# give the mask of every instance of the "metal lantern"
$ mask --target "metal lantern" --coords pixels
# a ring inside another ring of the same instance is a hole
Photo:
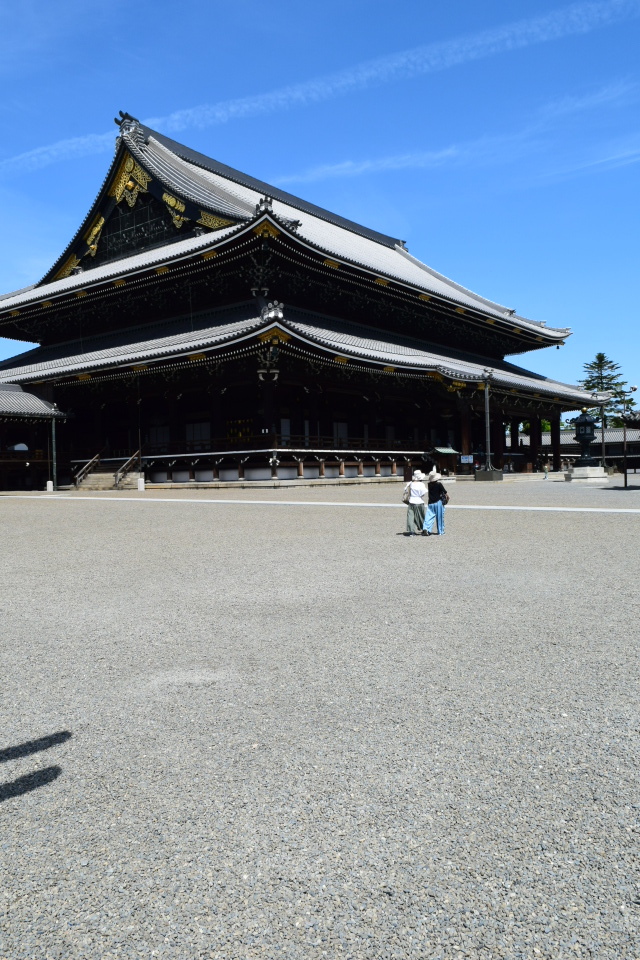
[[[588,413],[587,408],[583,408],[581,415],[572,421],[575,426],[576,432],[574,438],[581,447],[581,453],[578,463],[581,466],[594,465],[598,462],[594,458],[590,456],[589,448],[595,439],[595,430],[596,420]]]

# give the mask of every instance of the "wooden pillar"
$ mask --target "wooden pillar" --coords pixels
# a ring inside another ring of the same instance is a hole
[[[391,462],[391,476],[397,476],[397,463],[395,459],[394,458]]]
[[[551,429],[552,470],[558,472],[561,468],[560,421],[560,415],[555,415],[550,419]]]
[[[245,472],[244,461],[240,460],[238,463],[238,479],[242,481],[245,477]]]
[[[218,462],[214,462],[213,467],[213,479],[217,481],[218,479],[219,481],[219,464]]]
[[[341,459],[339,462],[339,475],[340,477],[344,477],[344,460]]]
[[[358,472],[358,476],[361,477],[364,475],[364,464],[362,460],[358,460],[358,466],[357,470]]]
[[[375,476],[380,476],[381,474],[381,467],[380,460],[376,459],[375,462]]]
[[[300,459],[297,464],[297,474],[298,478],[303,478],[304,476],[304,460]]]
[[[325,475],[325,463],[324,459],[323,459],[319,461],[319,477],[324,479]]]
[[[532,464],[532,468],[535,472],[540,453],[541,442],[541,426],[540,417],[536,415],[530,418],[530,451]]]
[[[189,481],[195,481],[195,471],[194,466],[193,464],[189,464],[189,472],[188,470]]]

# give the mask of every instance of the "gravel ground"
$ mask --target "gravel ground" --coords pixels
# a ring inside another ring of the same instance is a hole
[[[445,538],[404,538],[404,511],[383,506],[399,500],[398,485],[204,492],[163,494],[0,498],[2,522],[0,816],[0,958],[8,960],[170,960],[461,958],[637,959],[640,897],[637,875],[639,788],[634,764],[638,729],[637,554],[640,513],[537,512],[448,509]],[[640,510],[638,489],[594,488],[551,482],[451,485],[452,506],[549,506]],[[206,502],[212,499],[300,500],[300,506]],[[382,509],[349,507],[366,501]]]

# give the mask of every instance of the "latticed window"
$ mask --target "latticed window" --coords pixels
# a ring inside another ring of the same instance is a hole
[[[85,257],[82,264],[86,269],[185,238],[193,235],[193,225],[186,223],[179,229],[174,226],[170,215],[163,204],[150,194],[140,194],[133,209],[123,202],[117,205],[104,227],[99,238],[95,257]]]

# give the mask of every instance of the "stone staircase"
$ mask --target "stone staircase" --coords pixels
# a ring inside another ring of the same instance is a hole
[[[80,483],[78,489],[83,492],[115,490],[115,471],[112,467],[107,469],[99,465],[96,469],[87,475]],[[140,475],[137,471],[131,471],[121,481],[118,488],[120,490],[137,490],[137,482]]]

